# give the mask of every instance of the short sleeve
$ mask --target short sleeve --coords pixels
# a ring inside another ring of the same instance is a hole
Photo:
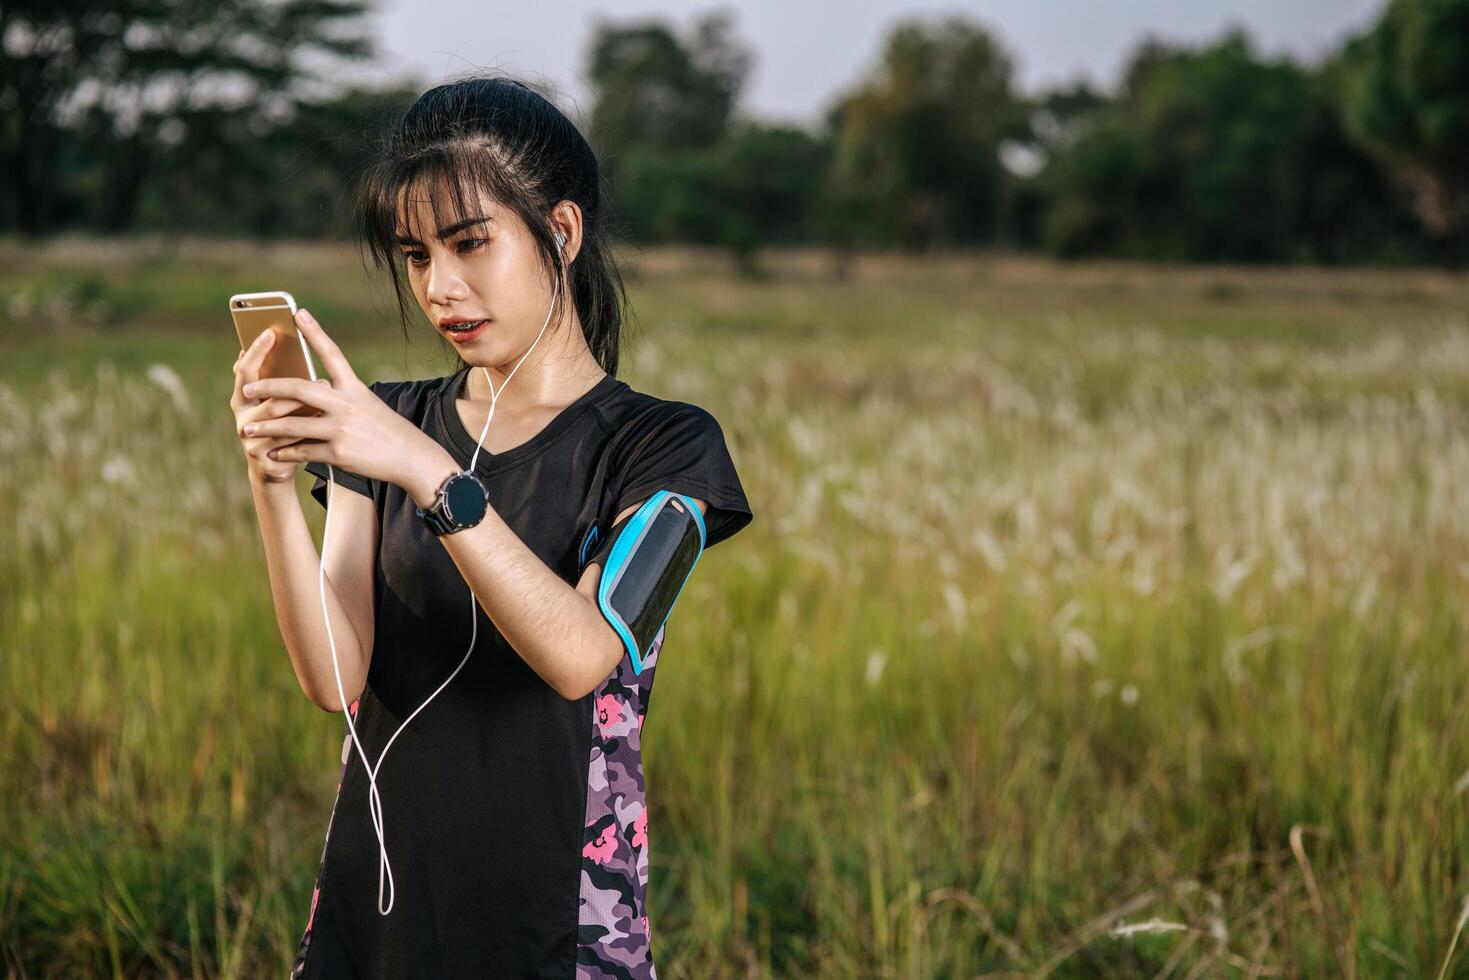
[[[369,478],[340,467],[332,467],[332,477],[338,486],[370,497],[374,497],[373,481]],[[318,461],[307,461],[303,467],[305,471],[316,476],[316,480],[310,490],[311,494],[323,508],[327,508],[328,480],[328,467],[326,463]],[[368,387],[381,399],[384,399],[384,391],[392,382],[375,382]]]
[[[672,401],[655,424],[637,440],[619,474],[614,515],[664,489],[707,501],[706,526],[706,549],[734,535],[752,522],[753,515],[730,454],[721,428],[712,415],[701,407]]]
[[[332,478],[339,487],[351,490],[373,498],[372,481],[368,478],[339,467],[332,467]],[[328,465],[318,461],[308,461],[304,467],[306,471],[315,475],[316,479],[310,490],[311,494],[323,508],[327,508],[328,480]]]

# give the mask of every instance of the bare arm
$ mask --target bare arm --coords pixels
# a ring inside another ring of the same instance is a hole
[[[235,364],[235,390],[230,402],[246,458],[251,489],[258,516],[277,621],[301,689],[314,704],[329,712],[342,710],[322,606],[321,564],[293,480],[300,464],[268,458],[267,451],[297,441],[293,438],[245,436],[242,426],[296,410],[301,402],[287,398],[246,399],[242,386],[257,379],[260,366],[273,338],[273,331],[266,331],[248,351],[243,351]],[[325,603],[341,673],[342,688],[349,704],[365,686],[374,633],[373,576],[379,526],[371,498],[339,486],[332,493],[334,509],[328,528]]]
[[[330,522],[324,544],[327,557],[323,567],[293,483],[270,485],[251,480],[278,624],[301,688],[314,705],[332,713],[343,709],[322,609],[321,571],[325,570],[325,598],[347,705],[364,690],[374,637],[373,577],[379,530],[373,499],[341,486],[332,489]]]
[[[491,507],[477,527],[438,537],[495,626],[532,669],[567,700],[575,700],[594,690],[624,655],[623,643],[596,605],[596,590],[601,570],[598,564],[588,564],[575,588],[565,582],[522,541]],[[440,464],[425,466],[406,489],[422,508],[432,506],[438,485],[460,468],[445,449]],[[638,508],[635,503],[616,516],[614,524]],[[707,512],[707,502],[696,500],[701,512]]]

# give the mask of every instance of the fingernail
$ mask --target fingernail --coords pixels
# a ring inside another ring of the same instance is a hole
[[[252,424],[246,424],[243,428],[244,433],[248,435],[253,434],[256,428],[255,424],[251,423]]]
[[[254,395],[254,383],[246,384],[242,389],[244,394],[248,397]]]
[[[299,311],[303,319],[311,323],[315,323],[314,318],[309,311],[303,308]]]

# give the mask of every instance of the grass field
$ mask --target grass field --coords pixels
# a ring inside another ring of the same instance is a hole
[[[733,280],[718,255],[658,250],[625,258],[637,314],[621,375],[637,388],[706,406],[721,422],[757,516],[749,530],[707,556],[673,616],[645,748],[653,830],[650,916],[661,977],[1469,976],[1463,921],[1469,873],[1469,280],[1437,273],[1069,266],[997,257],[864,258],[840,281],[820,252],[767,255],[768,279]],[[343,724],[300,694],[275,624],[258,532],[228,403],[237,344],[223,302],[231,292],[285,286],[312,309],[366,380],[446,373],[427,324],[406,344],[379,291],[347,247],[68,241],[0,244],[0,948],[9,977],[281,977],[303,929],[339,763]]]

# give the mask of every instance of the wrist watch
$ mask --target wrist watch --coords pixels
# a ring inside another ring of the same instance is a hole
[[[428,510],[415,505],[416,514],[422,518],[435,535],[452,534],[478,525],[486,515],[488,507],[488,491],[477,475],[469,471],[452,473],[437,490],[434,504]]]

